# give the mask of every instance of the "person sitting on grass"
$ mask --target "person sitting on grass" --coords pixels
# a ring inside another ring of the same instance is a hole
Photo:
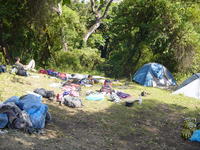
[[[114,90],[112,88],[112,82],[109,80],[105,80],[103,85],[101,89],[100,88],[100,92],[103,92],[107,94],[112,94],[113,91],[114,93]]]
[[[15,64],[18,69],[22,69],[26,70],[37,71],[33,68],[35,68],[35,61],[33,59],[27,64],[29,65],[24,65],[20,62],[20,58],[18,57],[16,57],[15,60],[16,61]]]

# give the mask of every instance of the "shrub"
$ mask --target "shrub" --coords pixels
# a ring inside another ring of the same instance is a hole
[[[56,69],[66,71],[73,72],[85,72],[98,71],[99,69],[100,63],[101,65],[104,61],[104,59],[100,57],[100,54],[97,49],[85,48],[83,49],[77,49],[70,51],[65,52],[61,51],[60,51],[55,54],[55,58],[53,63],[52,61],[50,65],[49,63],[49,67],[58,68]]]

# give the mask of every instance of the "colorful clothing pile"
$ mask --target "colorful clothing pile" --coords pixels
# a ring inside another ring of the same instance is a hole
[[[66,80],[71,77],[71,75],[66,73],[57,72],[54,70],[49,69],[49,70],[48,70],[43,69],[39,70],[39,73],[45,74],[59,78],[63,80]]]
[[[67,84],[69,85],[64,85],[62,88],[62,92],[58,94],[57,95],[57,101],[62,101],[62,98],[66,95],[74,96],[75,97],[79,97],[80,93],[79,95],[80,89],[81,91],[80,85],[74,84]]]

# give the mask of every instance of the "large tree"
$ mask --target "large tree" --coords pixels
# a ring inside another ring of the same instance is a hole
[[[0,1],[0,52],[4,57],[8,63],[12,63],[12,58],[18,56],[22,58],[22,60],[26,60],[30,58],[34,58],[39,63],[45,65],[49,63],[49,59],[53,58],[55,52],[65,48],[63,45],[67,45],[67,48],[77,48],[76,44],[82,42],[83,28],[79,21],[79,17],[77,13],[66,6],[68,4],[68,0],[18,0],[8,0],[6,1]]]
[[[198,23],[199,19],[198,15],[199,9],[198,4],[188,4],[166,0],[141,0],[137,1],[131,0],[125,0],[121,4],[116,12],[117,14],[115,18],[113,19],[113,23],[109,29],[113,31],[112,44],[112,50],[110,57],[109,64],[113,66],[113,70],[115,74],[126,75],[135,71],[142,65],[151,61],[155,61],[163,64],[167,66],[171,71],[178,72],[182,72],[187,70],[192,66],[194,57],[196,57],[195,53],[200,50],[198,44],[200,41],[198,32],[195,25],[192,21],[196,20]]]

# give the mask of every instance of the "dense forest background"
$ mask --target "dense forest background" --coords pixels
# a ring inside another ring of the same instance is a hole
[[[128,77],[144,64],[151,62],[157,62],[162,64],[178,77],[193,73],[200,72],[200,2],[197,0],[125,0],[121,1],[107,0],[93,0],[87,1],[71,0],[0,0],[0,61],[4,64],[13,64],[16,56],[20,56],[24,64],[34,57],[37,63],[37,67],[48,68],[68,72],[89,72],[96,73],[100,72],[113,77]]]

